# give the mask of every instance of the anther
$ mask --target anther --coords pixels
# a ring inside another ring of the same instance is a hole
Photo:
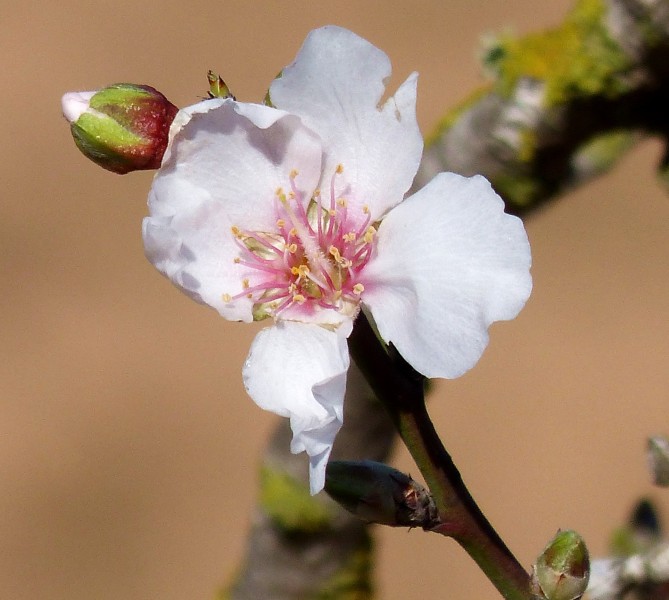
[[[357,295],[361,295],[364,290],[364,285],[360,283],[358,283],[353,286],[353,293]]]

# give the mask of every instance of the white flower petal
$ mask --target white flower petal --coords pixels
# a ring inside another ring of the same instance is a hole
[[[383,221],[378,232],[377,254],[365,270],[363,301],[370,309],[383,339],[394,344],[405,359],[420,372],[429,377],[454,378],[464,373],[477,362],[488,342],[487,328],[494,321],[514,318],[526,302],[531,290],[529,243],[521,221],[503,212],[503,202],[482,176],[466,178],[450,173],[442,173],[434,178],[427,186],[395,208]]]
[[[275,106],[301,117],[304,123],[322,138],[326,154],[321,187],[326,188],[337,165],[343,163],[345,179],[352,189],[341,193],[350,201],[368,205],[375,219],[400,202],[412,183],[420,161],[423,145],[415,114],[417,74],[412,74],[383,106],[378,106],[385,91],[385,81],[391,74],[390,60],[382,51],[348,30],[329,25],[310,33],[292,65],[286,67],[270,88],[270,97]]]
[[[289,193],[291,169],[299,170],[295,184],[308,199],[320,178],[321,150],[319,139],[294,116],[268,107],[213,99],[181,112],[178,126],[173,129],[169,155],[156,175],[149,197],[150,216],[145,219],[143,230],[147,257],[163,273],[192,297],[213,307],[228,319],[250,321],[252,301],[242,298],[231,304],[223,299],[224,294],[234,296],[243,292],[243,274],[233,260],[240,253],[230,227],[237,226],[244,230],[274,231],[276,219],[274,205],[277,188],[282,187]]]
[[[317,325],[284,321],[259,332],[254,341],[243,371],[244,382],[249,395],[260,407],[290,419],[293,436],[291,451],[295,453],[306,451],[310,458],[311,488],[312,495],[318,492],[324,487],[325,467],[335,437],[343,422],[343,403],[349,359],[346,339],[351,330],[352,324],[347,322],[334,332]]]
[[[274,214],[271,208],[276,189],[281,187],[290,192],[290,174],[293,169],[299,172],[296,183],[300,191],[310,197],[320,178],[321,170],[321,142],[315,134],[301,124],[297,117],[264,105],[238,103],[230,100],[212,99],[179,112],[179,126],[171,128],[169,152],[155,178],[149,197],[149,208],[152,216],[169,216],[189,210],[204,199],[211,199],[224,205],[231,220],[241,227],[248,229],[262,229],[274,225]]]
[[[80,116],[90,108],[90,99],[98,92],[94,91],[87,91],[83,92],[72,92],[64,94],[61,101],[63,116],[71,123],[76,123]]]

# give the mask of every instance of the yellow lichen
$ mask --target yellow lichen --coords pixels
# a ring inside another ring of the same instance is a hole
[[[276,526],[288,533],[316,533],[328,530],[331,524],[331,517],[330,510],[318,496],[310,496],[308,485],[295,479],[288,474],[265,467],[261,473],[261,486],[260,505]]]
[[[608,34],[604,22],[606,8],[602,0],[581,0],[560,27],[518,39],[508,35],[502,35],[488,51],[486,65],[497,74],[497,88],[500,93],[509,96],[513,91],[519,78],[527,77],[541,81],[546,85],[544,104],[550,106],[563,103],[573,98],[595,95],[614,96],[627,90],[626,71],[630,64],[629,59]]]

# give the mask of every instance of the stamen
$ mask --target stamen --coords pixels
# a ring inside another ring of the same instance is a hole
[[[222,298],[227,303],[240,298],[249,298],[253,303],[254,318],[278,317],[282,311],[293,307],[301,311],[311,311],[324,309],[352,311],[359,302],[365,287],[355,279],[371,257],[377,230],[371,225],[371,215],[368,205],[350,207],[348,198],[337,196],[337,187],[342,192],[336,178],[343,174],[343,164],[338,164],[331,176],[330,185],[330,197],[326,200],[317,188],[309,197],[297,187],[298,170],[294,169],[289,172],[290,189],[277,188],[273,197],[274,225],[269,231],[247,231],[233,225],[230,230],[240,254],[232,260],[242,268],[240,293],[234,296],[223,294]],[[349,211],[354,211],[354,216],[349,216]]]

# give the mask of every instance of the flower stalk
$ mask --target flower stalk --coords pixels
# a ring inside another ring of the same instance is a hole
[[[433,531],[452,538],[458,542],[479,566],[503,597],[509,600],[531,600],[529,576],[483,514],[466,487],[458,470],[439,437],[429,417],[425,403],[424,390],[425,378],[404,361],[391,345],[384,350],[365,315],[360,314],[349,340],[351,355],[381,402],[387,409],[401,437],[425,479],[436,503],[441,523]]]

